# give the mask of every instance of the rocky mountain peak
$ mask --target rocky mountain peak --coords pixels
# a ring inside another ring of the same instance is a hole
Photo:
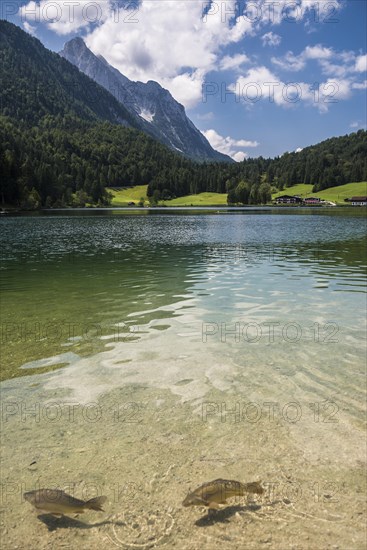
[[[105,88],[136,117],[143,130],[162,143],[192,159],[202,161],[232,161],[229,157],[213,149],[207,140],[187,116],[184,107],[172,97],[171,93],[165,89],[156,81],[150,80],[146,83],[132,81],[112,66],[100,55],[96,56],[86,45],[82,38],[78,37],[66,43],[60,55],[76,66],[81,71]]]

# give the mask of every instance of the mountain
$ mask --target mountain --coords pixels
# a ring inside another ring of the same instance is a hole
[[[106,90],[81,72],[65,59],[45,48],[38,39],[34,38],[12,23],[0,20],[0,147],[0,197],[3,204],[19,206],[23,208],[36,208],[40,206],[81,206],[86,203],[107,204],[109,198],[105,188],[147,184],[162,185],[166,196],[184,194],[188,188],[195,191],[194,163],[160,143],[141,131],[142,123],[140,117],[131,113]]]
[[[36,123],[46,115],[64,117],[68,115],[82,118],[89,121],[103,120],[142,130],[140,121],[135,117],[103,88],[89,79],[72,65],[58,55],[46,49],[39,40],[30,36],[18,27],[4,21],[0,21],[0,79],[2,84],[0,90],[0,103],[3,115],[19,118],[29,123]]]
[[[367,181],[367,133],[364,129],[357,132],[328,139],[315,145],[306,147],[299,152],[287,153],[278,158],[271,160],[267,169],[267,180],[280,189],[298,183],[313,184],[313,192],[353,182]]]
[[[157,82],[151,81],[144,83],[131,81],[108,63],[103,57],[94,55],[79,36],[67,42],[60,54],[80,70],[106,89],[134,116],[139,118],[145,131],[160,142],[192,159],[200,161],[216,161],[233,162],[230,157],[214,150],[203,135],[186,115],[184,107],[173,98],[170,92],[160,86]]]
[[[314,191],[345,183],[367,180],[367,132],[363,130],[344,136],[332,138],[294,153],[287,153],[274,159],[251,158],[239,163],[207,162],[195,162],[173,151],[141,131],[142,118],[129,111],[101,86],[82,73],[68,61],[46,49],[40,41],[26,33],[14,24],[0,20],[0,160],[0,199],[3,205],[12,205],[27,208],[71,206],[82,206],[87,203],[107,205],[110,198],[105,188],[148,184],[148,196],[155,200],[205,192],[232,193],[238,190],[239,200],[255,204],[263,202],[272,187],[281,190],[295,183],[308,183]]]

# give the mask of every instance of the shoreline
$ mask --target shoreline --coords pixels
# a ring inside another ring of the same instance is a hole
[[[1,215],[6,216],[17,214],[20,215],[25,215],[45,213],[69,212],[120,211],[134,212],[135,211],[143,212],[160,211],[171,211],[175,210],[180,211],[184,210],[205,211],[237,211],[258,210],[262,211],[279,210],[317,210],[344,209],[349,208],[358,211],[367,211],[366,207],[360,206],[355,206],[340,204],[334,206],[328,205],[298,205],[249,205],[237,206],[209,205],[201,206],[197,205],[167,206],[156,206],[150,207],[128,206],[88,207],[73,207],[51,208],[43,208],[35,210],[9,209],[1,212]]]

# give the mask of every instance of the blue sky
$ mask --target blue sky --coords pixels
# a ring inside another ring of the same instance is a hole
[[[367,3],[363,0],[214,0],[95,0],[44,0],[15,2],[2,0],[1,18],[10,20],[37,37],[51,50],[60,51],[65,42],[76,36],[82,36],[92,51],[103,56],[131,80],[155,80],[170,91],[175,98],[185,105],[188,115],[215,148],[239,160],[245,157],[274,156],[319,142],[329,137],[343,135],[366,127],[366,47]]]

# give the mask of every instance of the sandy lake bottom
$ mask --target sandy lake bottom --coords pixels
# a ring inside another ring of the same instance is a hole
[[[256,349],[257,368],[251,362],[256,356],[244,359],[243,353],[229,357],[219,343],[198,354],[203,343],[189,331],[171,321],[172,338],[166,335],[164,349],[160,349],[162,332],[142,335],[145,345],[123,342],[93,357],[76,360],[70,365],[54,372],[15,379],[3,384],[3,438],[2,471],[3,486],[1,522],[3,548],[163,548],[204,549],[223,548],[364,549],[366,533],[365,525],[366,461],[360,381],[363,372],[355,372],[355,382],[347,394],[329,387],[326,373],[323,381],[316,367],[295,368],[302,360],[302,351],[276,349],[268,345]],[[22,497],[24,491],[45,487],[58,487],[79,498],[87,499],[102,494],[107,496],[105,511],[61,518],[38,514]],[[262,482],[265,494],[231,498],[228,506],[210,516],[202,507],[183,508],[181,503],[187,493],[202,483],[217,478]],[[325,352],[325,347],[313,351],[320,358]],[[191,357],[201,357],[201,364]]]

